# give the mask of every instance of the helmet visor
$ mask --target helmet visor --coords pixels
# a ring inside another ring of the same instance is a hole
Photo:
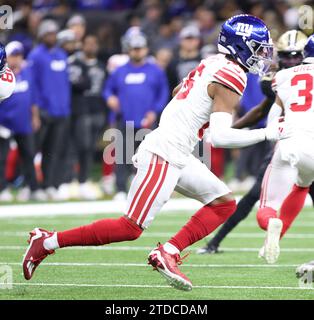
[[[262,76],[263,75],[267,72],[270,67],[272,63],[273,53],[273,45],[268,43],[264,43],[258,42],[254,40],[252,40],[248,43],[248,47],[252,50],[252,56],[247,60],[247,64],[250,66],[249,71],[252,73],[258,74]]]

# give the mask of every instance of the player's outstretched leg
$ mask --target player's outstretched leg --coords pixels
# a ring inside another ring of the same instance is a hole
[[[238,202],[236,211],[232,214],[222,226],[218,232],[208,243],[205,247],[201,248],[196,252],[199,254],[212,254],[222,252],[218,250],[220,244],[229,233],[243,220],[247,217],[252,209],[259,198],[260,188],[257,182],[253,187],[248,194],[247,194]]]
[[[260,249],[258,257],[265,259],[267,263],[272,264],[276,262],[279,257],[280,251],[279,243],[280,239],[280,236],[282,228],[282,221],[277,218],[277,211],[270,207],[263,207],[258,209],[257,216],[257,220],[259,225],[262,229],[266,231],[266,236],[263,247]]]
[[[236,203],[229,195],[220,198],[203,207],[193,215],[188,223],[182,227],[180,231],[174,236],[164,245],[159,245],[148,255],[148,262],[155,269],[174,287],[181,290],[192,290],[192,283],[187,276],[182,273],[177,266],[182,263],[179,255],[184,249],[207,236],[232,215],[236,209]]]
[[[217,233],[210,242],[208,242],[207,246],[198,250],[197,253],[200,254],[210,253],[215,253],[222,252],[218,250],[220,244],[227,235],[243,220],[247,217],[260,197],[262,181],[266,170],[271,159],[273,154],[272,149],[265,157],[261,166],[258,173],[255,183],[248,193],[238,202],[237,206],[237,210],[229,218],[223,225]]]
[[[40,263],[50,254],[56,249],[71,246],[92,246],[103,245],[116,242],[135,240],[142,234],[144,228],[147,228],[153,220],[155,215],[168,200],[172,193],[179,177],[180,171],[158,156],[146,151],[140,151],[134,157],[138,171],[130,186],[126,215],[116,219],[102,219],[91,224],[65,231],[52,233],[38,228],[31,233],[30,244],[23,261],[24,277],[29,280]]]
[[[72,246],[94,246],[108,244],[114,242],[128,241],[137,239],[141,234],[143,230],[128,218],[123,216],[117,219],[103,219],[87,225],[61,232],[50,232],[44,229],[36,228],[30,233],[29,245],[23,259],[23,271],[25,279],[30,280],[39,264],[49,255],[54,253],[55,249]]]

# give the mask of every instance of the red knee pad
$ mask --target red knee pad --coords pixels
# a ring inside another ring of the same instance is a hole
[[[220,216],[224,219],[226,220],[228,218],[236,211],[237,205],[235,200],[232,200],[227,202],[215,205],[212,205],[210,206],[218,216]]]

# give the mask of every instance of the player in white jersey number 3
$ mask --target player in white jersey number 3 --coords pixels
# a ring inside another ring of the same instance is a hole
[[[169,284],[178,289],[192,290],[192,282],[177,268],[181,263],[180,252],[211,233],[229,217],[236,210],[236,203],[228,187],[221,181],[203,164],[191,154],[195,146],[210,123],[210,134],[213,145],[228,148],[248,146],[266,140],[276,141],[290,136],[290,131],[284,122],[275,121],[267,128],[248,131],[232,129],[232,113],[246,87],[246,72],[263,74],[271,63],[273,46],[267,27],[260,19],[249,15],[239,15],[231,18],[223,24],[219,38],[219,50],[221,54],[201,61],[198,67],[190,73],[174,91],[174,96],[163,112],[158,128],[146,136],[132,160],[138,172],[132,182],[128,196],[128,207],[125,215],[118,219],[103,219],[85,226],[61,232],[50,232],[36,227],[31,233],[30,244],[23,259],[23,269],[25,278],[30,279],[40,262],[56,249],[71,246],[81,246],[102,245],[110,243],[137,239],[153,220],[156,214],[168,200],[174,190],[200,201],[203,205],[179,231],[164,245],[160,244],[150,252],[148,258],[149,264],[168,280]]]
[[[273,86],[274,90],[277,94],[275,103],[272,107],[270,114],[279,115],[285,113],[285,121],[290,124],[293,129],[294,133],[291,138],[281,141],[277,145],[273,158],[264,176],[261,195],[260,208],[257,214],[257,219],[261,228],[267,231],[265,243],[260,252],[260,256],[264,258],[269,263],[275,263],[280,255],[279,241],[284,235],[298,214],[302,210],[310,186],[314,180],[314,102],[313,98],[314,72],[314,34],[308,40],[304,48],[304,59],[302,64],[297,66],[282,70],[277,73],[273,81]]]

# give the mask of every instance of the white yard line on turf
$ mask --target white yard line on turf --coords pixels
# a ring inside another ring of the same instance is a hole
[[[19,205],[6,205],[0,206],[0,218],[32,216],[48,216],[71,215],[77,215],[104,214],[116,214],[114,213],[122,214],[126,208],[126,202],[122,201],[105,200],[103,201],[88,201],[76,202],[54,203],[43,203]],[[196,210],[203,205],[199,202],[191,199],[172,199],[164,206],[163,211],[168,212],[168,211],[189,210]]]
[[[172,291],[173,289],[166,285],[138,285],[140,284],[135,285],[117,284],[83,284],[61,283],[8,283],[8,285],[19,286],[40,286],[71,287],[95,287],[118,288],[149,288],[147,289],[156,288],[171,288]],[[278,290],[313,290],[313,288],[304,287],[294,287],[262,286],[225,286],[203,285],[199,286],[195,285],[197,286],[193,286],[193,289],[255,289]]]
[[[293,227],[295,228],[300,227],[313,228],[314,231],[314,209],[311,218],[313,222],[301,221],[303,222],[297,222],[293,223]],[[244,221],[239,224],[240,225],[236,227],[239,228],[259,228],[257,223],[256,221],[252,222],[247,221]],[[156,222],[156,226],[158,224],[157,220]],[[304,218],[302,214],[302,219]]]
[[[72,226],[82,225],[91,222],[92,217],[87,215],[85,218],[80,218],[72,219],[71,221],[65,220],[65,217],[56,219],[49,218],[45,219],[44,224],[45,226],[50,225],[54,227],[61,225],[63,226],[68,225]],[[34,225],[38,224],[38,217],[28,217],[27,220],[22,220],[14,218],[10,219],[6,219],[5,223],[10,225],[29,226],[34,227]],[[165,220],[157,219],[152,226],[156,227],[173,226],[178,226],[178,219],[172,219],[173,213],[171,213],[167,216],[167,213],[163,213],[163,218],[167,217],[167,221]],[[237,230],[241,231],[241,229],[247,228],[251,228],[255,229],[260,230],[258,226],[257,222],[242,221],[237,227]],[[314,222],[308,222],[304,221],[302,222],[297,222],[293,223],[293,227],[296,228],[302,227],[303,228],[312,228],[314,231]],[[314,220],[314,210],[311,219]],[[181,219],[186,219],[183,215]],[[116,213],[115,215],[121,215]],[[2,233],[0,231],[0,236]]]
[[[232,238],[249,238],[247,239],[254,238],[260,238],[264,239],[265,237],[265,233],[261,231],[262,232],[256,233],[232,233],[227,237]],[[7,231],[1,232],[0,230],[0,237],[24,237],[28,236],[29,231]],[[290,239],[314,239],[314,234],[308,233],[291,233],[285,235],[285,238]],[[173,233],[165,232],[150,232],[146,233],[143,233],[141,237],[144,238],[168,237],[172,237]]]
[[[110,200],[104,201],[88,201],[76,202],[54,203],[22,204],[24,205],[0,205],[0,218],[20,217],[31,216],[47,216],[70,215],[79,215],[102,214],[124,213],[126,206],[126,202]],[[182,210],[186,211],[190,210],[193,211],[199,209],[202,205],[201,203],[195,200],[186,198],[181,198],[177,199],[170,199],[165,205],[161,212],[178,211]],[[310,206],[312,202],[308,195],[305,205]],[[237,201],[241,198],[240,197],[236,197]]]
[[[198,268],[294,268],[299,265],[294,264],[272,265],[266,264],[260,265],[262,264],[185,264],[181,267]],[[47,266],[53,266],[86,267],[142,267],[148,268],[147,263],[83,263],[61,262],[56,262],[52,263],[42,263],[42,265]],[[21,266],[21,262],[0,262],[0,265]]]
[[[84,247],[72,247],[64,248],[61,250],[80,250],[87,251],[85,250],[94,251],[102,250],[115,251],[148,251],[153,249],[153,246],[100,246],[96,247],[90,246]],[[222,247],[221,250],[227,252],[258,252],[261,248],[232,248]],[[299,253],[310,252],[314,252],[314,248],[281,248],[281,252],[292,252]],[[4,246],[0,246],[0,250],[26,250],[27,246],[2,245]],[[195,251],[199,248],[189,248],[188,252],[189,251]]]

